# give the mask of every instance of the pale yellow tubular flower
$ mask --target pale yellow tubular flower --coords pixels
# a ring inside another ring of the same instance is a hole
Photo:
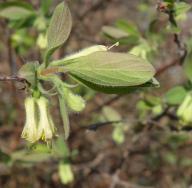
[[[182,118],[184,122],[184,124],[191,124],[192,122],[192,100],[191,103],[186,109],[185,112],[182,117]]]
[[[24,128],[22,132],[21,137],[32,143],[36,142],[38,140],[37,127],[37,119],[36,114],[37,116],[36,112],[35,99],[31,97],[29,97],[25,99],[25,106],[26,116],[26,120]]]
[[[177,115],[178,117],[182,117],[185,113],[186,110],[192,102],[192,98],[191,94],[188,94],[185,98],[183,102],[182,102],[177,111]]]
[[[50,113],[49,110],[49,102],[47,98],[41,96],[38,100],[37,98],[37,103],[39,111],[39,115],[38,132],[38,138],[41,139],[46,142],[51,140],[55,135],[56,130]]]
[[[184,100],[179,107],[177,111],[177,115],[180,119],[182,124],[184,125],[191,124],[192,122],[192,97],[191,93],[189,93],[185,98]]]

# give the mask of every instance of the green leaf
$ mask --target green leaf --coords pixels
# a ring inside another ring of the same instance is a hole
[[[112,135],[113,140],[118,144],[122,144],[123,143],[125,139],[124,128],[125,125],[124,124],[120,122],[121,123],[113,123],[114,129]],[[122,118],[121,115],[114,109],[110,107],[104,107],[103,109],[103,113],[107,121],[118,121],[120,120],[121,122]]]
[[[149,81],[144,84],[137,86],[122,87],[118,87],[102,86],[98,85],[91,82],[89,82],[80,78],[76,77],[72,77],[81,83],[89,88],[93,89],[93,90],[108,94],[125,94],[137,91],[143,89],[144,89],[148,87],[159,87],[159,83],[155,80],[155,82],[153,77],[153,79]]]
[[[128,37],[130,35],[124,31],[121,30],[114,27],[108,26],[103,26],[102,29],[103,33],[106,35],[115,39],[119,39]]]
[[[44,15],[48,14],[50,8],[53,2],[52,0],[44,0],[42,1],[41,2],[41,10],[43,14]]]
[[[108,38],[114,43],[118,42],[123,45],[136,45],[138,43],[138,39],[139,39],[137,35],[133,35],[126,32],[117,28],[109,26],[104,26],[102,29],[102,31],[107,38]]]
[[[35,86],[36,84],[36,72],[39,65],[40,64],[36,61],[34,62],[30,62],[23,65],[20,69],[18,73],[18,77],[19,76],[27,80],[31,85],[31,86]]]
[[[58,139],[53,142],[53,152],[54,156],[60,157],[61,158],[68,159],[70,156],[70,152],[68,147],[63,138],[64,137],[59,136]]]
[[[181,28],[178,27],[170,24],[168,25],[167,26],[165,31],[168,33],[175,33],[179,34],[181,32]]]
[[[160,104],[155,106],[152,108],[152,111],[153,115],[157,116],[161,114],[162,114],[163,110],[163,106]]]
[[[180,104],[184,99],[187,93],[185,89],[181,86],[177,86],[173,88],[168,91],[165,95],[165,100],[168,104],[175,105]]]
[[[4,2],[0,3],[0,10],[10,7],[16,6],[17,7],[22,7],[29,10],[34,10],[30,3],[24,2],[25,1],[16,0],[18,1],[14,1]]]
[[[0,17],[1,17],[11,20],[16,20],[25,19],[31,16],[35,15],[35,12],[30,5],[30,4],[18,1],[12,1],[14,2],[9,2],[1,3],[0,6]]]
[[[173,4],[175,1],[176,0],[162,0],[165,2]]]
[[[59,165],[59,174],[61,181],[63,184],[67,184],[73,182],[74,178],[74,175],[70,164],[65,162],[60,162]]]
[[[140,36],[140,32],[138,30],[137,26],[132,23],[130,23],[124,20],[118,20],[115,25],[120,29],[131,35],[134,35],[139,37]]]
[[[83,56],[75,59],[69,60],[68,63],[64,62],[65,66],[61,67],[58,67],[58,72],[67,72],[71,75],[75,77],[76,79],[85,80],[91,83],[105,87],[121,87],[138,86],[143,84],[150,80],[155,75],[155,71],[151,64],[144,60],[136,56],[130,54],[107,52],[96,52],[87,56]]]
[[[72,25],[72,19],[70,11],[66,3],[64,2],[62,2],[56,7],[54,12],[48,29],[47,36],[47,42],[48,42],[47,46],[47,50],[45,56],[45,62],[47,65],[47,62],[49,58],[55,50],[63,45],[68,38],[71,31]]]
[[[103,113],[106,120],[109,121],[113,122],[114,121],[115,122],[123,120],[122,119],[121,115],[114,109],[111,107],[106,106],[106,107],[103,108],[102,113]],[[116,124],[120,124],[118,123],[113,123]]]
[[[29,153],[28,151],[24,150],[18,150],[20,151],[13,152],[11,155],[12,162],[13,161],[20,161],[24,163],[34,163],[41,162],[47,160],[49,160],[52,156],[52,154],[48,153]]]
[[[152,108],[156,106],[158,106],[162,104],[161,98],[153,95],[146,95],[144,98],[145,101],[147,105],[151,107]]]
[[[187,13],[187,11],[189,11],[191,7],[192,6],[184,2],[177,2],[179,3],[175,3],[175,7],[173,8],[175,8],[175,12],[176,16],[179,16],[183,14]]]
[[[149,56],[152,51],[152,49],[150,45],[147,41],[143,40],[138,45],[133,47],[133,48],[128,52],[132,54],[140,57],[147,60]]]
[[[125,38],[116,39],[108,37],[113,43],[119,42],[120,45],[125,45],[129,47],[131,47],[137,45],[139,41],[138,37],[131,35]]]

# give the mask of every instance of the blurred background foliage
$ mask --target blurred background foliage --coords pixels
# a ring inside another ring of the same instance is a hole
[[[123,187],[138,188],[142,187],[173,188],[189,188],[192,184],[192,137],[191,133],[192,123],[192,32],[191,28],[192,22],[191,1],[169,0],[160,1],[146,0],[136,0],[132,1],[122,0],[68,0],[73,17],[73,29],[72,34],[66,45],[54,54],[54,58],[59,58],[93,44],[103,44],[110,46],[118,41],[120,45],[111,49],[115,51],[129,52],[148,60],[155,66],[157,71],[156,76],[162,87],[136,91],[127,95],[107,95],[95,92],[84,87],[79,87],[75,90],[87,100],[87,108],[80,114],[70,114],[72,133],[67,143],[61,138],[56,139],[51,147],[41,144],[29,146],[20,137],[25,119],[23,100],[25,93],[22,84],[5,82],[0,82],[0,187],[10,188],[43,187],[75,187],[90,188]],[[46,31],[54,8],[61,0],[33,0],[19,0],[15,1],[3,0],[0,3],[0,75],[16,75],[18,69],[28,60],[41,59],[40,52],[46,45]],[[53,108],[54,120],[61,126],[61,121],[57,109]]]

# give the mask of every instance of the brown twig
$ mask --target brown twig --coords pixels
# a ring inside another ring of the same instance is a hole
[[[30,84],[26,79],[16,76],[0,76],[0,81],[15,81],[25,83]]]
[[[127,181],[120,179],[119,175],[120,173],[120,171],[118,170],[110,177],[108,178],[111,178],[111,183],[110,188],[115,188],[119,186],[123,187],[124,188],[151,188],[153,187],[146,186],[142,186],[137,184],[131,183]],[[107,176],[109,176],[108,173]]]
[[[85,175],[87,176],[89,174],[106,158],[110,156],[115,154],[116,152],[116,150],[112,148],[111,150],[111,148],[106,150],[104,151],[106,152],[101,152],[97,155],[96,155],[94,159],[90,161],[76,164],[73,164],[73,168],[77,171],[81,171],[83,170]]]
[[[156,70],[156,74],[154,75],[159,76],[160,75],[171,67],[178,65],[180,62],[178,59],[176,60],[175,60],[167,64],[162,66]]]
[[[164,65],[158,69],[157,68],[156,76],[160,75],[161,74],[165,71],[169,69],[171,67],[178,65],[182,65],[184,62],[188,52],[187,51],[186,45],[181,41],[179,35],[176,33],[174,33],[174,41],[177,46],[179,51],[179,55],[180,57],[178,59],[174,60],[168,64]],[[163,2],[158,0],[157,3],[157,8],[159,11],[164,13],[168,15],[170,24],[174,27],[177,27],[177,23],[175,19],[174,12],[173,8],[170,8],[165,5],[167,4]]]

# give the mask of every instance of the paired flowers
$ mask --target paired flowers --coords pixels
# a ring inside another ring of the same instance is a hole
[[[49,106],[49,101],[46,97],[42,96],[41,96],[37,98],[35,97],[28,97],[25,99],[25,103],[26,119],[24,128],[22,132],[21,137],[25,139],[31,143],[34,143],[40,140],[47,142],[51,141],[56,134],[56,129],[52,118],[50,113]],[[85,107],[85,101],[79,96],[72,93],[69,89],[65,88],[65,90],[63,87],[63,97],[65,98],[67,106],[69,110],[74,112],[78,112],[82,111]],[[59,107],[64,109],[64,106]]]
[[[32,97],[27,97],[25,100],[26,121],[25,124],[21,137],[24,138],[31,143],[34,143],[39,140],[42,140],[47,142],[51,140],[54,136],[56,132],[56,129],[53,122],[49,109],[49,103],[48,99],[42,96],[41,97],[37,99]]]

